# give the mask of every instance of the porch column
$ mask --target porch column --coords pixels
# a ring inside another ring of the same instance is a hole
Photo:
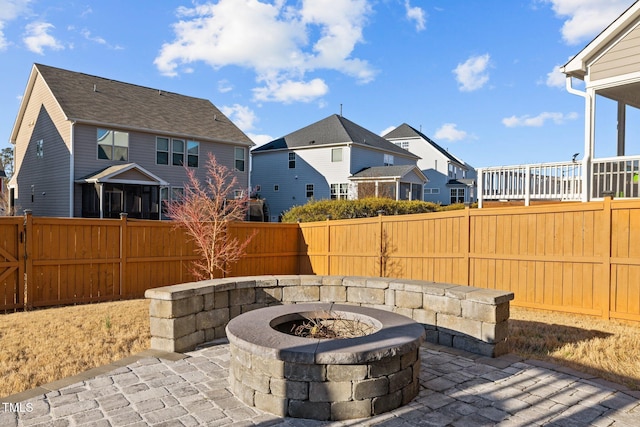
[[[618,101],[617,106],[617,156],[625,156],[625,141],[626,137],[625,133],[626,129],[626,105],[623,101]]]
[[[397,201],[401,199],[399,199],[400,193],[400,181],[398,180],[395,181],[396,192],[395,199]]]
[[[591,191],[592,185],[591,178],[592,174],[591,172],[594,149],[595,127],[595,90],[592,88],[587,88],[585,92],[585,123],[584,156],[582,161],[583,165],[582,170],[582,195],[581,200],[584,202],[588,202],[591,198]]]
[[[99,218],[104,218],[104,207],[103,203],[104,199],[104,185],[103,183],[99,183],[99,191],[98,195],[99,199],[99,214],[100,212]]]

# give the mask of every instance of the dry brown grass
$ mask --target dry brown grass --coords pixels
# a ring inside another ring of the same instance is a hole
[[[510,321],[510,351],[523,357],[552,362],[600,377],[636,390],[640,389],[640,326],[636,323],[625,323],[586,316],[539,311],[512,307]]]
[[[6,396],[85,371],[139,352],[149,347],[149,326],[148,301],[144,300],[127,301],[46,309],[23,313],[0,314],[0,396]],[[535,311],[512,307],[510,325],[510,350],[523,357],[549,361],[574,368],[640,390],[640,325],[601,320],[584,316]]]
[[[148,348],[150,339],[148,301],[144,300],[125,301],[45,309],[0,315],[0,397],[16,393],[97,367],[136,353]]]

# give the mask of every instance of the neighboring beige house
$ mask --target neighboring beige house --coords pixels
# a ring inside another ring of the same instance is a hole
[[[122,211],[135,218],[156,219],[161,218],[162,202],[182,194],[186,179],[184,164],[195,169],[198,179],[206,179],[205,166],[209,153],[213,153],[219,162],[235,171],[239,182],[238,192],[249,187],[248,154],[253,142],[209,101],[34,63],[9,141],[14,145],[15,172],[9,183],[10,207],[19,215],[25,208],[40,216],[116,218]]]

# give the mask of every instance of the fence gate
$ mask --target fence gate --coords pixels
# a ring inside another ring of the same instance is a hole
[[[5,217],[0,219],[0,311],[7,310],[20,309],[24,307],[25,289],[25,243],[26,237],[25,233],[24,218],[20,217]]]

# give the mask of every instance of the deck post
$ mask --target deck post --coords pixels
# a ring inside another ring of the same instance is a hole
[[[524,181],[525,189],[525,206],[529,206],[530,204],[531,182],[531,165],[526,165],[525,174],[525,183]]]
[[[477,177],[478,175],[477,184],[477,190],[478,208],[482,208],[483,206],[483,196],[484,188],[483,190],[484,183],[483,168],[478,168],[477,171]]]

